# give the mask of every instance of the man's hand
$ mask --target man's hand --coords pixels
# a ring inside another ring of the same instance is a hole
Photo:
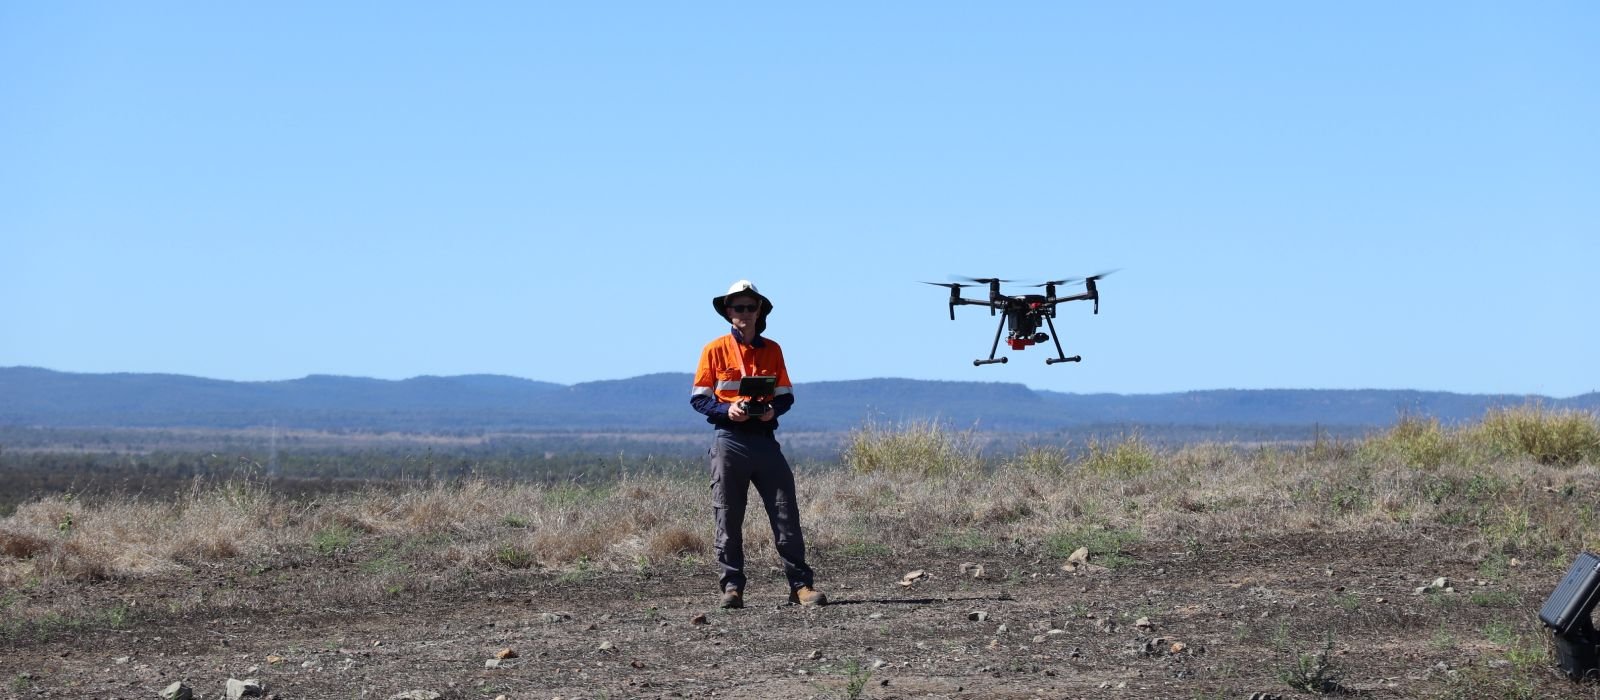
[[[745,401],[734,401],[729,407],[728,412],[729,419],[735,422],[743,422],[753,418],[758,418],[762,421],[772,421],[776,416],[775,411],[771,404],[751,402],[750,406],[759,406],[763,412],[755,415],[746,410]]]

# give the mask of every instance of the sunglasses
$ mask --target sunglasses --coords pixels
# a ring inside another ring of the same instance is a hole
[[[738,313],[748,313],[758,311],[760,307],[756,304],[730,304],[726,308]]]

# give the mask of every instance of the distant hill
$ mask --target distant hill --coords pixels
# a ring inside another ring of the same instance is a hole
[[[1402,416],[1430,416],[1449,423],[1479,419],[1491,408],[1536,404],[1555,409],[1600,410],[1600,392],[1562,399],[1533,395],[1483,395],[1407,390],[1333,390],[1275,389],[1271,390],[1213,390],[1151,395],[1126,395],[1104,394],[1086,395],[1038,392],[1068,409],[1062,417],[1073,422],[1094,422],[1203,425],[1213,423],[1372,426],[1390,425]]]
[[[426,376],[397,381],[320,375],[285,381],[237,382],[164,374],[80,374],[25,367],[0,368],[0,425],[64,427],[189,427],[238,428],[276,424],[285,428],[420,431],[538,430],[606,430],[695,431],[705,426],[688,405],[691,374],[665,373],[569,385],[492,375]],[[1056,431],[1080,426],[1121,424],[1183,426],[1266,425],[1383,426],[1403,415],[1433,416],[1448,422],[1476,419],[1490,408],[1537,402],[1548,407],[1600,410],[1600,392],[1570,398],[1385,390],[1219,390],[1147,395],[1077,394],[1033,390],[1015,383],[871,379],[797,385],[798,409],[782,419],[787,430],[844,431],[874,420],[890,424],[909,420],[938,419],[958,427],[1029,432]]]

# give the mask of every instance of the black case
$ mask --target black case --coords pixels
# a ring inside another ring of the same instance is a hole
[[[1568,635],[1574,632],[1593,632],[1590,615],[1600,589],[1600,556],[1584,551],[1579,555],[1558,587],[1548,598],[1540,610],[1539,617],[1544,624],[1552,628],[1557,635]]]
[[[1556,659],[1564,674],[1574,680],[1600,678],[1600,634],[1595,631],[1590,616],[1600,594],[1600,557],[1586,551],[1579,555],[1558,587],[1547,599],[1539,613],[1540,620],[1553,630]]]

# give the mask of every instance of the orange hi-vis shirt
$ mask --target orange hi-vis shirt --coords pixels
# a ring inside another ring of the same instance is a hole
[[[703,348],[694,380],[693,395],[712,395],[721,403],[732,403],[742,398],[738,393],[740,379],[749,376],[777,376],[776,396],[792,394],[792,385],[788,376],[781,348],[775,341],[762,337],[757,338],[758,346],[742,345],[731,332],[711,341]]]

